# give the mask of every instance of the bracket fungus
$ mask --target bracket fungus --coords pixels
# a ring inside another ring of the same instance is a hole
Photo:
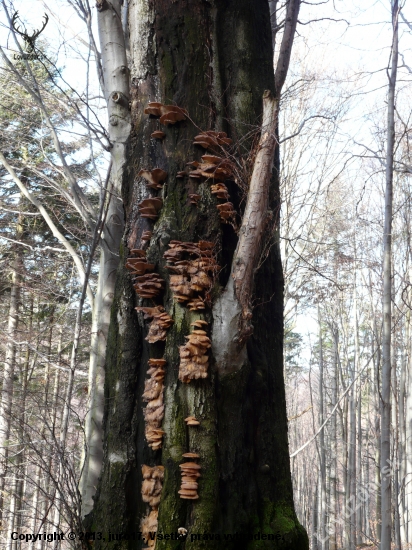
[[[232,161],[228,159],[213,155],[203,155],[201,163],[194,161],[187,164],[195,168],[189,173],[189,177],[197,179],[204,178],[209,179],[213,179],[214,182],[219,182],[223,183],[225,180],[233,178],[235,167]]]
[[[205,309],[206,307],[205,301],[200,298],[195,298],[187,303],[187,307],[188,306],[190,311],[201,311]]]
[[[130,270],[132,275],[144,275],[148,271],[154,271],[155,265],[147,262],[146,255],[145,251],[140,249],[133,249],[131,252],[132,256],[128,258],[126,262],[125,267]]]
[[[211,187],[211,193],[217,197],[219,199],[227,200],[229,199],[229,195],[228,190],[225,184],[221,183],[216,183],[218,184],[212,184]]]
[[[153,298],[159,295],[163,290],[165,285],[165,281],[156,273],[149,273],[135,278],[134,284],[134,288],[137,294],[142,298]]]
[[[148,242],[150,242],[150,240],[152,236],[152,231],[148,230],[144,230],[141,237],[141,243],[143,243],[143,245]]]
[[[188,113],[185,109],[172,105],[164,105],[158,102],[150,102],[143,112],[153,116],[160,117],[160,123],[165,125],[170,124],[175,124],[176,122],[186,120]]]
[[[163,131],[157,130],[158,131],[154,131],[151,135],[152,138],[157,139],[163,139],[166,135]]]
[[[162,105],[161,103],[157,102],[149,102],[147,107],[144,109],[144,113],[147,114],[155,116],[161,116],[160,109],[160,108]]]
[[[151,171],[147,170],[141,170],[137,175],[142,177],[146,180],[146,184],[148,188],[157,189],[161,189],[167,177],[167,172],[159,168],[156,168]]]
[[[183,171],[178,171],[176,175],[176,178],[183,178],[187,176],[188,175],[187,172]]]
[[[211,341],[207,335],[206,331],[198,328],[195,326],[191,333],[185,337],[189,340],[184,346],[180,346],[179,351],[180,356],[179,375],[179,380],[185,383],[189,383],[193,379],[206,378],[208,374],[209,359],[206,351],[211,347]]]
[[[146,541],[148,548],[152,548],[155,546],[156,540],[151,534],[156,533],[158,524],[158,509],[153,509],[150,513],[142,518],[140,526],[142,534],[142,538]]]
[[[188,426],[199,426],[200,424],[200,423],[194,416],[190,416],[186,418],[185,417],[185,421]]]
[[[139,212],[142,218],[148,218],[153,220],[157,220],[159,212],[163,205],[163,199],[155,197],[151,197],[143,200],[138,205]]]
[[[154,547],[156,538],[151,536],[152,533],[157,531],[158,521],[158,507],[160,503],[161,494],[164,477],[164,466],[157,466],[151,467],[147,465],[142,465],[142,472],[143,480],[141,493],[143,502],[147,503],[152,509],[149,514],[142,518],[141,523],[141,529],[143,538],[145,539],[149,547]]]
[[[181,487],[179,491],[180,498],[190,500],[197,500],[199,497],[197,492],[198,486],[198,478],[202,476],[199,472],[201,466],[194,462],[187,462],[180,465],[181,473]],[[199,455],[192,453],[186,453],[182,456],[187,458],[189,454],[191,458],[198,458]]]
[[[201,195],[195,193],[187,195],[189,196],[190,204],[197,205],[200,199],[201,199]]]
[[[169,244],[169,250],[164,253],[164,258],[168,261],[166,268],[172,273],[170,277],[170,287],[177,302],[184,303],[198,300],[202,301],[203,307],[197,302],[195,309],[204,309],[204,297],[211,287],[213,283],[214,276],[219,267],[212,255],[213,243],[206,241],[199,241],[198,243],[184,242],[172,240]]]
[[[223,221],[227,223],[234,222],[236,217],[236,212],[232,203],[230,202],[226,202],[226,203],[217,205],[217,208],[219,211],[220,216]]]
[[[148,363],[150,367],[148,371],[150,378],[146,379],[145,386],[142,398],[147,404],[144,410],[145,426],[145,436],[149,446],[154,450],[161,449],[163,437],[165,433],[161,428],[161,424],[164,416],[164,405],[163,398],[165,370],[166,360],[162,359],[149,359]]]
[[[207,131],[202,132],[194,138],[194,145],[199,145],[206,149],[219,147],[220,146],[226,146],[232,144],[232,139],[228,138],[226,132]]]
[[[167,331],[174,322],[173,318],[168,314],[162,306],[159,306],[150,308],[142,307],[136,307],[135,309],[139,312],[143,312],[145,319],[153,319],[149,326],[149,330],[146,339],[149,343],[155,343],[159,341],[164,341],[167,335]]]

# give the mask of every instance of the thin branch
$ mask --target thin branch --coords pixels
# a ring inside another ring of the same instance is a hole
[[[306,123],[307,122],[312,119],[317,118],[321,118],[334,121],[333,120],[335,119],[333,117],[329,117],[321,115],[314,115],[305,119],[300,125],[298,129],[295,133],[280,140],[279,144],[285,143],[284,142],[297,136],[301,131]]]
[[[344,392],[340,397],[329,415],[323,423],[315,434],[302,446],[291,454],[289,458],[293,458],[308,446],[312,442],[316,439],[316,438],[321,432],[327,423],[332,417],[336,411],[340,403],[347,394],[356,381],[360,376],[365,369],[370,363],[377,351],[376,350],[372,356],[369,359],[367,363],[362,368],[359,373],[354,379],[348,386]]]

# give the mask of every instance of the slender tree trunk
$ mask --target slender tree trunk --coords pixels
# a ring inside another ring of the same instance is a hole
[[[19,255],[21,248],[19,248],[14,259],[12,264],[10,301],[7,331],[6,351],[0,400],[0,528],[5,520],[5,484],[8,467],[9,443],[13,397],[14,378],[16,354],[16,347],[14,343],[17,338],[17,331],[19,319],[21,272],[21,259]],[[22,220],[20,216],[15,239],[20,240],[22,233]]]
[[[336,413],[331,417],[331,435],[330,450],[331,456],[330,465],[330,492],[329,515],[329,550],[337,550],[337,474],[337,428]],[[333,366],[331,380],[331,392],[332,394],[331,409],[333,409],[337,403],[338,389],[338,365],[339,343],[339,333],[337,328],[334,324],[332,327],[333,349]]]
[[[326,530],[328,518],[327,517],[327,509],[326,496],[327,492],[326,477],[326,457],[325,432],[323,429],[319,435],[320,455],[320,489],[319,493],[320,497],[320,550],[326,550]],[[324,390],[325,386],[324,381],[324,369],[323,346],[321,314],[319,304],[317,309],[318,313],[319,339],[319,421],[320,425],[323,425],[325,418],[324,395]]]
[[[382,415],[381,424],[381,453],[380,462],[381,470],[388,466],[391,456],[390,442],[391,428],[391,343],[392,321],[392,284],[391,280],[392,270],[392,223],[393,209],[392,205],[393,199],[393,167],[395,128],[395,92],[397,72],[398,56],[398,0],[392,0],[392,15],[393,37],[391,67],[389,72],[387,138],[385,210],[384,228],[383,287],[383,324],[382,347],[382,371],[381,404]],[[392,515],[391,476],[382,476],[381,483],[381,541],[380,550],[390,550],[391,546]]]
[[[356,383],[356,410],[354,410],[354,424],[354,439],[356,447],[356,453],[354,449],[355,472],[356,472],[354,489],[356,493],[356,510],[354,519],[355,541],[355,545],[362,544],[362,509],[361,490],[363,486],[362,473],[362,381],[360,376]],[[357,277],[357,267],[355,263],[354,282],[354,329],[355,349],[354,370],[355,376],[358,376],[360,369],[360,342],[359,335],[358,302]],[[354,253],[356,259],[357,257],[357,245],[355,237],[354,244]]]
[[[396,353],[395,344],[393,344],[391,352],[392,368],[392,381],[391,385],[393,397],[392,416],[393,437],[392,438],[392,449],[391,470],[390,477],[392,478],[393,510],[394,536],[395,550],[401,550],[400,521],[399,482],[399,473],[398,469],[399,459],[399,433],[398,410],[398,386],[396,368]]]
[[[405,458],[406,462],[405,467],[405,517],[406,543],[412,543],[412,358],[411,327],[410,312],[408,312],[406,319],[407,324],[406,329],[407,355],[407,390],[405,398]]]
[[[349,450],[349,467],[348,469],[350,492],[349,506],[347,510],[349,516],[350,530],[350,541],[349,550],[355,550],[356,542],[356,522],[358,511],[356,508],[356,490],[357,492],[356,483],[357,476],[356,463],[356,399],[355,384],[353,384],[350,394],[350,403],[349,407],[350,415],[350,427]],[[354,381],[355,375],[355,369],[353,366],[352,373],[352,382]]]
[[[402,348],[401,357],[401,369],[399,393],[399,444],[398,448],[399,472],[399,488],[400,492],[399,496],[400,532],[400,539],[402,543],[407,541],[406,525],[405,488],[406,475],[405,474],[406,467],[405,444],[406,440],[405,436],[406,430],[406,415],[405,406],[407,370],[407,358],[408,354],[407,345]],[[403,329],[403,336],[406,337],[406,321]]]
[[[318,509],[319,497],[318,492],[320,484],[318,481],[315,485],[315,490],[313,494],[311,517],[312,529],[311,528],[312,534],[312,541],[311,550],[319,550],[318,539],[317,535],[318,533]]]

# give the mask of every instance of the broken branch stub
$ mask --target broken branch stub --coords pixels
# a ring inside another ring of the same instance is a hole
[[[232,263],[231,276],[225,290],[215,304],[213,309],[214,321],[212,341],[214,354],[218,371],[222,373],[228,373],[239,369],[244,359],[244,348],[246,341],[253,331],[251,323],[252,313],[251,303],[254,281],[254,276],[261,253],[263,236],[267,222],[270,184],[275,150],[277,142],[276,133],[278,114],[278,100],[272,96],[269,91],[265,91],[263,98],[263,113],[261,134],[256,155],[249,187],[246,206],[239,233],[239,239]]]

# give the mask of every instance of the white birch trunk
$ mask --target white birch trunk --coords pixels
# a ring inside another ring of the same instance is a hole
[[[104,399],[105,358],[111,306],[113,298],[117,269],[119,261],[119,249],[124,227],[124,216],[123,207],[120,197],[126,159],[126,148],[131,129],[131,123],[129,107],[129,72],[121,14],[122,2],[115,0],[110,5],[104,2],[98,16],[99,34],[101,47],[105,98],[107,103],[109,124],[109,133],[111,144],[112,166],[108,199],[108,211],[102,238],[102,246],[97,294],[93,311],[93,320],[89,375],[89,408],[85,423],[85,453],[80,489],[82,496],[82,516],[87,515],[93,507],[93,497],[95,493],[103,457],[102,426]]]

